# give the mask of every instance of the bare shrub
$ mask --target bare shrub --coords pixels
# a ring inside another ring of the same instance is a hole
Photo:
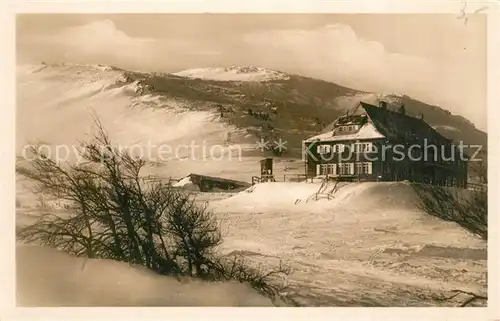
[[[66,213],[48,213],[40,217],[34,224],[18,230],[17,238],[28,243],[35,243],[63,250],[74,255],[92,258],[111,259],[141,265],[165,275],[198,277],[210,280],[236,280],[249,283],[262,293],[271,296],[280,289],[271,283],[271,275],[278,273],[288,273],[283,267],[264,273],[252,269],[236,258],[232,261],[218,256],[216,249],[222,240],[219,222],[205,206],[200,206],[191,195],[160,181],[141,178],[140,172],[146,161],[113,147],[100,122],[95,119],[98,131],[89,142],[81,143],[79,152],[84,161],[77,164],[62,164],[43,155],[35,146],[30,149],[35,158],[30,164],[17,168],[17,173],[36,182],[36,192],[56,197],[68,204]]]
[[[262,269],[255,268],[251,268],[243,256],[236,255],[229,259],[225,258],[218,259],[210,262],[209,270],[215,273],[213,277],[219,280],[237,280],[241,282],[249,282],[254,288],[259,290],[263,294],[270,297],[274,297],[287,288],[285,284],[269,283],[270,279],[284,277],[290,273],[290,268],[281,263],[277,269],[270,271],[266,271]]]
[[[419,197],[419,205],[422,210],[429,214],[445,220],[455,222],[464,228],[486,240],[488,229],[487,223],[488,205],[487,172],[486,164],[478,161],[475,165],[475,172],[479,174],[480,184],[475,185],[474,189],[466,190],[440,186],[413,183],[413,187]]]

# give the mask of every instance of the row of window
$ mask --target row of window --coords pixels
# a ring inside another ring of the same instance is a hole
[[[345,144],[326,145],[326,144],[317,146],[317,153],[319,154],[342,153],[346,151],[348,149],[350,149],[357,153],[372,152],[374,151],[373,144],[370,142],[365,142],[361,143],[356,143],[347,145]]]
[[[372,174],[372,162],[358,162],[356,163],[321,164],[317,165],[317,175],[329,175],[333,176],[346,175],[355,175]]]
[[[335,129],[336,133],[349,133],[356,132],[359,128],[359,126],[357,125],[346,125],[338,127]]]

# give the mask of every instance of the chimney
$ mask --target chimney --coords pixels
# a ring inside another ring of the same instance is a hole
[[[387,109],[387,102],[383,101],[380,101],[379,104],[380,107],[384,109]]]
[[[406,114],[406,111],[405,106],[403,103],[399,108],[399,112],[404,115]]]

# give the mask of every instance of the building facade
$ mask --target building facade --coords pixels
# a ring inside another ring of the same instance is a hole
[[[304,156],[307,176],[324,176],[344,180],[373,181],[400,181],[405,180],[445,186],[467,187],[467,156],[461,147],[439,133],[424,121],[423,117],[413,117],[407,114],[403,105],[397,110],[390,110],[384,102],[377,106],[372,105],[361,102],[358,106],[336,120],[333,124],[331,131],[309,138],[303,142]]]

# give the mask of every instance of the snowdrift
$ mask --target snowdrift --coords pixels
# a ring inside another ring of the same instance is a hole
[[[420,306],[425,299],[415,298],[416,294],[430,289],[436,293],[447,290],[460,288],[483,293],[485,284],[486,254],[486,242],[452,222],[447,222],[420,211],[414,204],[417,198],[411,187],[402,182],[385,183],[345,183],[333,194],[334,198],[310,198],[319,188],[322,183],[261,183],[232,197],[211,202],[213,209],[220,215],[226,236],[221,250],[226,253],[245,253],[259,265],[280,260],[293,263],[295,273],[289,278],[298,289],[313,289],[328,298],[327,302],[336,302],[344,306],[404,306],[408,296],[415,302],[411,306]],[[304,300],[310,305],[322,305],[315,296]],[[369,296],[373,302],[364,301]]]
[[[181,283],[172,277],[158,275],[140,266],[131,266],[125,263],[108,260],[101,260],[78,258],[49,248],[27,245],[17,245],[16,249],[17,273],[17,306],[58,307],[65,307],[146,306],[170,307],[175,306],[272,306],[271,301],[248,286],[240,283],[231,282],[223,283],[206,283],[194,280],[185,280]]]
[[[309,208],[313,209],[318,208],[376,209],[400,209],[411,210],[416,208],[418,198],[410,185],[403,183],[377,182],[349,183],[330,183],[322,188],[322,182],[309,183],[305,182],[274,182],[258,184],[230,198],[218,202],[214,205],[221,207],[227,207],[248,208],[252,209],[270,207],[279,207],[288,210]]]

